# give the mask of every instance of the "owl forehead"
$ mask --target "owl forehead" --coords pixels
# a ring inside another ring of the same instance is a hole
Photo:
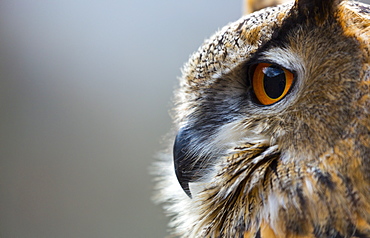
[[[271,8],[267,8],[249,15],[243,17],[237,21],[226,26],[217,32],[200,47],[191,57],[185,65],[183,69],[183,77],[181,78],[182,86],[194,88],[206,88],[213,84],[216,80],[227,74],[238,66],[252,59],[259,52],[264,49],[263,47],[272,41],[279,31],[280,36],[284,28],[290,30],[296,26],[297,20],[303,12],[299,12],[293,2],[286,4]],[[361,15],[362,19],[369,18],[369,9],[357,3],[351,2],[344,2],[345,8],[341,8],[337,15],[338,19],[343,21],[338,23],[347,29],[357,29],[361,28],[361,24],[356,20],[351,21],[351,19],[356,19]],[[280,41],[279,47],[284,46],[283,43],[290,40],[280,38],[275,43]],[[363,35],[368,36],[367,29]],[[349,19],[346,23],[343,19]],[[310,1],[299,1],[304,3]],[[293,40],[296,37],[292,36]],[[296,18],[292,17],[294,14]]]
[[[265,9],[246,16],[233,23],[226,26],[216,33],[199,48],[192,56],[189,61],[185,66],[183,70],[183,79],[191,84],[194,84],[207,86],[220,76],[228,73],[239,64],[248,60],[264,43],[269,41],[272,37],[274,30],[281,25],[283,21],[287,16],[289,11],[292,7],[294,3],[287,4]]]

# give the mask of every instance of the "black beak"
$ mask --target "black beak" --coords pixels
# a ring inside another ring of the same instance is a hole
[[[187,129],[181,128],[176,137],[173,149],[174,166],[177,178],[182,188],[187,195],[192,199],[192,195],[189,188],[189,183],[197,181],[202,178],[202,174],[204,173],[204,169],[206,169],[206,163],[205,165],[206,157],[204,156],[200,156],[201,153],[197,153],[196,149],[199,149],[198,145],[205,141],[198,135],[200,131],[195,128]]]
[[[179,182],[182,188],[187,195],[192,199],[192,196],[189,187],[189,182],[193,181],[193,175],[191,163],[192,163],[192,159],[190,156],[192,153],[188,151],[189,147],[190,139],[187,135],[186,131],[181,128],[176,137],[174,144],[173,150],[174,166],[176,175]]]

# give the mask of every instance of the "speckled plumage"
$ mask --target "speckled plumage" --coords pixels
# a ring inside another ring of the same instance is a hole
[[[224,27],[203,44],[184,67],[179,88],[176,92],[174,119],[177,133],[174,154],[168,153],[155,166],[157,185],[156,200],[164,204],[166,212],[172,217],[171,234],[176,237],[348,237],[370,237],[370,53],[369,49],[370,29],[370,6],[351,1],[321,1],[298,0],[298,1],[258,11]],[[248,82],[250,65],[256,62],[270,62],[295,72],[295,81],[293,87],[283,99],[271,105],[263,106],[255,102]]]

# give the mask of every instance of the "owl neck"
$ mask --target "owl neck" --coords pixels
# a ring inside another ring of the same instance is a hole
[[[338,158],[342,153],[335,152],[339,147],[319,156],[314,164],[304,163],[300,164],[296,161],[290,162],[286,157],[283,161],[277,147],[269,147],[265,144],[249,144],[235,149],[235,153],[218,164],[222,169],[207,183],[213,185],[206,188],[196,196],[201,208],[199,226],[206,237],[302,237],[322,237],[326,234],[335,234],[345,236],[349,234],[368,234],[370,217],[369,189],[370,185],[359,174],[357,178],[350,178],[346,175],[345,171],[348,166],[356,166],[356,161],[342,163],[343,168],[333,167],[333,161],[340,165],[344,158]],[[346,148],[350,148],[354,145],[348,145],[341,148],[342,152],[346,152]]]

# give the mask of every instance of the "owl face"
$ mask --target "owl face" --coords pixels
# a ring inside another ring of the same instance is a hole
[[[167,202],[167,208],[174,216],[172,223],[174,234],[185,237],[333,237],[370,236],[370,122],[369,7],[355,2],[301,0],[296,2],[259,11],[225,27],[204,43],[185,65],[176,98],[175,120],[177,132],[173,148],[173,158],[159,164],[160,169],[169,168],[168,172],[163,172],[159,184],[159,200]]]

